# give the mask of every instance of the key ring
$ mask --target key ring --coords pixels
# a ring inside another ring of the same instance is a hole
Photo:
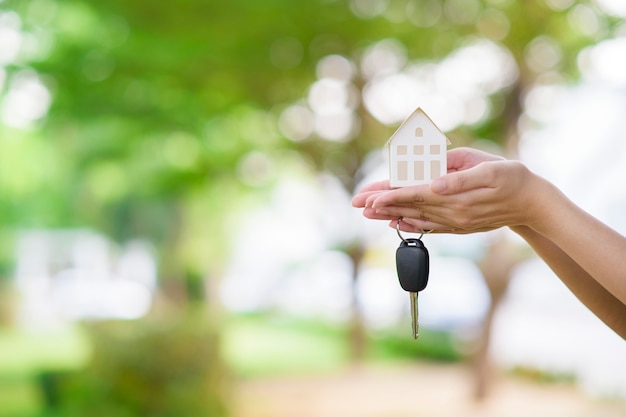
[[[402,216],[397,219],[396,228],[397,233],[399,237],[403,242],[408,244],[407,240],[401,235],[399,225],[400,227],[400,222],[402,221],[403,217],[404,216]],[[417,240],[421,240],[424,234],[424,232],[422,229],[420,235],[417,239]]]

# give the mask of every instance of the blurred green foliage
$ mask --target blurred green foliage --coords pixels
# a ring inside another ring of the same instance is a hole
[[[0,417],[40,417],[45,410],[43,383],[46,378],[51,381],[50,376],[71,373],[83,368],[88,361],[90,350],[90,343],[85,334],[77,327],[61,329],[48,329],[44,331],[27,331],[6,326],[0,333]],[[0,304],[0,311],[7,304]]]
[[[301,1],[279,0],[182,0],[159,2],[144,0],[6,0],[0,3],[0,11],[23,35],[22,49],[15,59],[1,65],[0,101],[5,100],[17,79],[37,77],[46,87],[51,99],[47,114],[25,127],[0,122],[0,280],[11,273],[16,232],[25,228],[93,228],[118,241],[144,237],[156,245],[162,280],[186,280],[192,298],[199,298],[198,280],[219,278],[229,251],[230,218],[256,189],[243,181],[237,171],[252,152],[259,152],[278,167],[288,158],[315,171],[329,172],[339,178],[350,193],[356,184],[360,168],[370,152],[381,147],[393,129],[372,117],[360,99],[356,108],[361,130],[349,141],[329,141],[315,135],[301,142],[288,141],[276,126],[282,111],[293,103],[305,103],[320,59],[336,53],[358,66],[365,50],[381,40],[394,39],[406,48],[408,60],[432,64],[476,38],[488,39],[506,48],[514,58],[519,74],[514,84],[489,95],[490,113],[478,124],[455,129],[456,147],[482,137],[503,144],[514,140],[522,116],[524,95],[537,83],[556,78],[568,83],[577,77],[577,52],[613,34],[620,21],[600,11],[593,1],[495,0],[323,0]],[[222,396],[223,369],[218,358],[215,329],[185,320],[104,325],[93,330],[95,352],[92,365],[66,389],[73,394],[60,397],[64,407],[79,413],[88,408],[88,415],[138,415],[151,416],[220,415],[226,410]],[[326,361],[341,361],[346,351],[332,336],[309,346],[311,336],[296,331],[301,324],[270,332],[270,341],[288,340],[294,351],[316,345]],[[541,35],[555,44],[562,59],[547,73],[538,73],[528,62],[529,45]],[[248,355],[260,338],[246,327],[230,336],[230,352],[252,366],[260,366],[260,358]],[[397,355],[418,353],[393,338],[377,347]],[[573,22],[576,9],[594,18],[599,30],[588,31]],[[437,345],[431,352],[443,352],[443,359],[455,358],[447,339],[431,338]],[[366,81],[358,70],[354,82],[360,96]],[[358,264],[360,241],[346,248]],[[273,179],[257,184],[262,192],[271,187]],[[432,349],[422,340],[419,348]],[[273,345],[260,350],[268,355]],[[11,314],[0,311],[0,319]]]
[[[256,314],[233,317],[227,324],[223,337],[225,359],[236,374],[244,376],[260,376],[294,374],[310,374],[330,371],[349,365],[352,360],[345,326],[312,319],[288,317],[274,314]],[[422,330],[419,343],[407,336],[408,323],[405,327],[368,332],[368,348],[366,354],[367,360],[377,362],[416,360],[424,360],[450,362],[463,360],[465,355],[452,335],[427,329]]]
[[[345,326],[333,325],[322,321],[269,314],[253,314],[233,317],[226,322],[223,335],[223,349],[227,363],[236,374],[243,376],[264,376],[280,374],[295,374],[325,372],[345,365],[350,359]]]
[[[334,142],[316,138],[298,144],[284,139],[275,124],[284,107],[303,98],[315,78],[316,65],[325,55],[340,54],[357,63],[364,50],[382,39],[396,39],[407,48],[407,59],[434,62],[475,38],[491,38],[501,43],[515,57],[520,73],[517,85],[492,95],[492,112],[479,126],[460,126],[458,146],[466,135],[505,142],[521,113],[519,98],[537,76],[526,64],[527,45],[540,34],[551,39],[562,49],[562,59],[555,71],[569,77],[576,75],[576,51],[609,35],[616,22],[585,1],[575,2],[597,14],[601,31],[586,34],[570,22],[574,4],[556,11],[541,0],[524,1],[393,0],[377,2],[338,0],[292,2],[283,0],[249,1],[182,0],[157,3],[146,0],[121,1],[69,0],[5,0],[0,10],[15,11],[20,19],[19,27],[29,40],[17,58],[5,66],[8,84],[33,70],[52,94],[48,115],[27,129],[0,126],[0,217],[4,221],[3,236],[23,227],[92,227],[119,241],[138,236],[148,238],[160,248],[163,276],[179,278],[188,273],[205,275],[219,272],[219,261],[225,257],[226,217],[234,212],[245,186],[237,178],[237,165],[252,151],[261,151],[275,161],[284,157],[283,149],[299,151],[304,161],[340,177],[348,189],[353,186],[356,173],[368,152],[381,146],[391,130],[359,107],[362,129],[354,141]],[[364,80],[355,80],[360,89]]]
[[[0,417],[37,416],[71,417],[75,415],[97,415],[118,416],[187,415],[185,410],[205,411],[207,416],[227,415],[231,389],[238,378],[301,374],[319,374],[343,368],[352,364],[344,326],[323,321],[272,314],[258,314],[232,317],[224,325],[224,330],[218,334],[203,320],[196,318],[153,319],[136,322],[112,322],[83,328],[87,331],[36,337],[13,332],[0,335],[1,352],[0,372]],[[419,344],[406,336],[408,324],[400,329],[370,332],[367,361],[386,363],[418,360],[457,361],[465,358],[451,336],[423,329]],[[169,400],[159,403],[150,401],[156,397]],[[176,408],[177,414],[166,414]],[[41,344],[47,347],[44,352],[40,348]],[[179,396],[183,387],[185,395]]]
[[[93,344],[93,352],[90,362],[84,370],[64,376],[49,375],[43,386],[48,386],[48,404],[64,416],[147,416],[157,417],[176,416],[198,416],[217,417],[226,415],[230,383],[227,371],[220,357],[218,335],[202,316],[195,315],[183,315],[159,320],[144,319],[131,322],[108,322],[90,326],[89,331]]]
[[[90,343],[84,332],[75,327],[60,329],[50,329],[46,331],[32,331],[9,328],[0,330],[0,379],[9,379],[15,377],[34,376],[41,373],[59,371],[70,371],[78,369],[84,366],[89,356],[90,348]]]

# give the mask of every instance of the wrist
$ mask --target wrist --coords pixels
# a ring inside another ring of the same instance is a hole
[[[550,234],[554,227],[561,227],[562,221],[566,211],[566,207],[569,201],[561,191],[554,185],[545,179],[532,173],[534,185],[530,188],[532,193],[526,196],[529,202],[525,215],[525,221],[519,226],[525,226],[534,231],[543,235]]]

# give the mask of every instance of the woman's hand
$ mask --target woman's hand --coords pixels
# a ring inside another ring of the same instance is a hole
[[[458,148],[448,152],[448,174],[435,180],[429,185],[390,189],[388,181],[379,182],[368,185],[356,194],[353,200],[354,207],[363,207],[365,216],[372,219],[391,220],[391,226],[395,228],[398,217],[403,218],[399,228],[408,232],[419,232],[429,230],[434,232],[467,233],[491,230],[499,227],[532,223],[541,199],[545,193],[538,193],[543,181],[530,172],[523,164],[483,152],[467,148]]]

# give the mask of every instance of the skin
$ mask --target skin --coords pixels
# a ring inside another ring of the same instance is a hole
[[[390,189],[388,181],[372,183],[357,192],[352,201],[354,207],[363,208],[364,216],[371,219],[388,220],[391,227],[396,228],[397,219],[401,218],[400,229],[407,232],[422,232],[463,234],[487,231],[506,226],[521,236],[585,305],[618,334],[626,339],[626,273],[622,261],[626,254],[626,238],[584,211],[567,198],[557,187],[532,172],[522,163],[468,148],[456,148],[448,152],[448,173],[427,185]]]

